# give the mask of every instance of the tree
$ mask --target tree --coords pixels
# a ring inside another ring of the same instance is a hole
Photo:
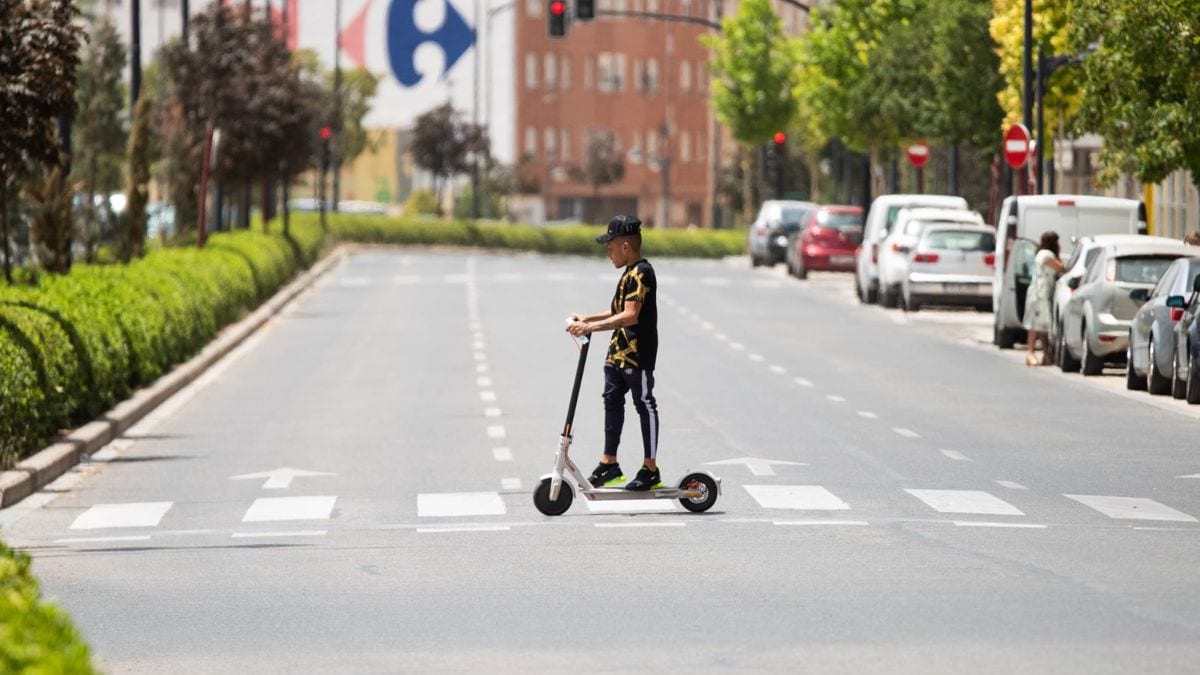
[[[127,61],[124,47],[116,30],[107,20],[101,20],[94,25],[78,71],[78,86],[75,94],[78,110],[75,117],[73,131],[73,180],[83,185],[84,199],[81,228],[87,259],[91,261],[102,234],[103,223],[113,223],[114,218],[107,198],[108,194],[120,188],[126,136],[122,118],[126,100],[123,73]],[[97,196],[101,197],[104,214],[96,207]]]
[[[584,164],[572,172],[576,180],[590,184],[592,191],[592,207],[594,211],[589,219],[596,223],[601,221],[594,216],[598,213],[602,216],[607,211],[599,202],[599,192],[602,187],[620,182],[624,178],[625,172],[624,157],[618,145],[615,133],[610,130],[592,131],[588,136],[585,152]]]
[[[380,78],[364,68],[356,68],[343,72],[340,115],[335,111],[341,122],[341,129],[337,139],[339,157],[343,163],[350,163],[364,152],[376,149],[377,143],[373,142],[368,131],[363,125],[364,119],[370,110],[372,101],[378,89]],[[334,109],[333,96],[333,76],[331,72],[327,77],[327,84],[329,95],[329,107]]]
[[[439,205],[439,214],[445,184],[451,177],[464,173],[470,166],[469,161],[472,153],[481,153],[485,159],[489,156],[487,136],[480,126],[466,121],[447,103],[416,118],[410,151],[416,164],[434,174],[436,195]]]
[[[995,11],[990,23],[990,32],[997,45],[1001,77],[1004,85],[997,97],[1005,116],[1002,125],[1006,127],[1022,122],[1023,62],[1023,15],[1024,0],[995,0]],[[1047,55],[1069,53],[1071,48],[1069,27],[1072,20],[1068,7],[1070,0],[1033,0],[1035,44],[1032,51],[1035,61],[1039,45]],[[1060,120],[1067,124],[1076,116],[1081,96],[1078,71],[1074,69],[1060,69],[1051,80],[1046,92],[1045,125],[1047,129],[1055,128]]]
[[[1076,50],[1099,40],[1098,49],[1084,60],[1085,91],[1081,110],[1081,126],[1101,134],[1106,141],[1099,157],[1104,166],[1099,178],[1110,185],[1122,170],[1130,172],[1146,183],[1158,183],[1176,169],[1190,169],[1193,183],[1200,186],[1200,6],[1191,0],[1163,0],[1154,4],[1130,0],[1075,0],[1071,15],[1077,22],[1073,38]]]
[[[989,154],[999,148],[1001,135],[999,131],[1004,113],[997,98],[1003,85],[995,42],[990,34],[991,0],[936,0],[931,7],[933,44],[931,74],[934,87],[933,97],[937,104],[933,124],[937,136],[952,144],[967,144]]]
[[[144,96],[138,102],[135,108],[133,123],[128,145],[128,159],[126,183],[127,207],[124,214],[120,252],[123,261],[128,262],[131,257],[142,257],[146,232],[146,208],[148,201],[147,188],[150,176],[151,151],[150,146],[150,120],[152,112],[152,101]]]
[[[34,163],[59,164],[61,148],[55,129],[55,118],[75,114],[74,90],[82,33],[73,23],[77,11],[73,4],[48,0],[0,0],[0,146],[0,237],[3,241],[5,277],[11,283],[11,253],[9,246],[8,200],[15,180],[28,172]]]
[[[769,0],[744,0],[734,16],[723,19],[720,37],[702,37],[702,43],[714,53],[709,68],[712,76],[711,103],[719,120],[729,128],[734,139],[744,147],[758,146],[767,142],[775,132],[785,128],[795,117],[798,107],[794,94],[798,83],[799,48],[797,42],[783,34],[782,23]],[[743,173],[747,179],[743,186],[745,204],[750,207],[749,154],[743,153]]]

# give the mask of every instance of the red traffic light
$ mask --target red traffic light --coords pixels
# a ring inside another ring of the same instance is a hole
[[[328,140],[331,138],[332,134],[331,128],[328,126],[322,126],[319,132],[320,138],[323,140]]]
[[[783,132],[776,132],[774,135],[774,143],[777,145],[783,145],[786,141],[786,134]]]
[[[564,14],[566,6],[565,3],[560,0],[556,0],[550,4],[550,10],[553,15],[560,16]]]

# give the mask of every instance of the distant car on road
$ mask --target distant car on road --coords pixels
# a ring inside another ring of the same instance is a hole
[[[874,303],[878,301],[879,290],[878,263],[879,248],[883,239],[887,237],[900,211],[905,208],[928,207],[966,210],[969,206],[963,197],[939,195],[905,194],[893,194],[878,197],[873,201],[866,217],[862,244],[856,255],[855,274],[855,289],[860,301],[864,303]]]
[[[755,220],[750,226],[748,236],[748,248],[752,265],[756,267],[762,265],[772,266],[777,263],[784,261],[788,236],[799,231],[809,212],[816,210],[819,206],[811,202],[780,200],[768,200],[762,204]]]
[[[1063,311],[1060,341],[1060,366],[1065,373],[1082,369],[1084,375],[1099,375],[1106,362],[1123,362],[1126,356],[1130,324],[1140,307],[1173,261],[1196,251],[1175,240],[1147,236],[1143,242],[1105,245],[1087,268],[1084,276],[1069,283],[1075,290]]]
[[[1173,368],[1176,384],[1173,388],[1173,394],[1179,398],[1178,381],[1183,380],[1183,397],[1191,404],[1200,404],[1200,277],[1193,282],[1190,298],[1182,316],[1175,326],[1175,349],[1176,361]]]
[[[895,307],[899,304],[902,284],[909,271],[909,262],[912,250],[919,240],[924,229],[933,225],[954,224],[983,225],[983,219],[978,213],[961,209],[924,208],[902,209],[897,216],[895,223],[887,237],[883,239],[878,251],[877,269],[879,288],[879,302],[886,307]]]
[[[1127,388],[1133,390],[1147,389],[1152,395],[1172,394],[1173,385],[1178,391],[1178,398],[1182,398],[1185,381],[1179,379],[1175,373],[1176,357],[1176,337],[1175,324],[1183,318],[1187,300],[1200,274],[1200,258],[1179,258],[1170,265],[1135,316],[1131,324],[1127,354]]]
[[[938,225],[925,228],[910,255],[909,271],[902,283],[902,301],[906,311],[916,311],[926,304],[972,305],[980,311],[991,311],[991,290],[995,240],[994,228],[980,224]]]
[[[856,206],[830,205],[819,207],[811,212],[800,230],[792,235],[787,252],[788,272],[802,280],[810,270],[827,271],[853,271],[856,253],[862,241],[863,231],[863,210]]]

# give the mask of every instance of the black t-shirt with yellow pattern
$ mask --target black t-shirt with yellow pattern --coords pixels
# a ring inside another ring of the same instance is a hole
[[[650,263],[644,259],[626,268],[619,281],[612,302],[611,311],[615,314],[623,310],[626,301],[636,301],[642,303],[636,325],[615,329],[610,339],[606,362],[621,368],[630,367],[653,371],[655,367],[658,343],[657,324],[657,283],[655,273]]]

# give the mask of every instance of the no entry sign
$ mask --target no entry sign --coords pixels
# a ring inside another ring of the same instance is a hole
[[[930,146],[926,143],[920,141],[909,146],[906,150],[907,157],[912,165],[919,168],[924,166],[927,162],[930,156]]]
[[[1014,169],[1018,169],[1022,167],[1028,162],[1031,151],[1031,138],[1028,130],[1023,124],[1016,124],[1008,128],[1004,136],[1003,150],[1006,162]]]

